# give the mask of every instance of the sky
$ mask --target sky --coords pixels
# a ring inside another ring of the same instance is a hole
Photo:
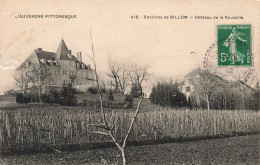
[[[251,1],[247,0],[239,1],[179,1],[143,1],[120,1],[120,2],[109,0],[105,1],[97,0],[98,1],[80,0],[70,1],[66,0],[42,1],[22,0],[18,1],[10,0],[2,0],[0,3],[0,74],[1,78],[0,85],[0,93],[1,95],[5,90],[15,88],[13,77],[14,71],[35,49],[40,48],[46,51],[55,52],[62,38],[75,56],[78,51],[82,52],[84,63],[91,63],[86,54],[91,54],[91,49],[90,30],[92,34],[98,69],[99,73],[107,71],[107,63],[108,57],[116,58],[123,63],[136,63],[140,65],[149,65],[151,73],[157,77],[168,77],[181,79],[185,75],[195,68],[203,66],[204,55],[209,47],[216,42],[216,26],[219,24],[252,24],[253,30],[252,34],[254,63],[258,71],[259,67],[259,62],[260,34],[260,12],[260,5],[259,1]],[[15,18],[19,15],[37,14],[48,15],[50,14],[65,15],[77,15],[77,18],[70,19],[54,18]],[[190,19],[195,16],[208,16],[213,18],[215,16],[242,16],[243,19]],[[179,17],[188,15],[188,19],[144,19],[145,14],[146,16],[168,16],[173,15]],[[139,19],[131,19],[131,16],[139,15]]]

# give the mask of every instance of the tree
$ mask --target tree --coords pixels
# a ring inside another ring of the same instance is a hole
[[[130,95],[134,98],[138,98],[139,97],[143,94],[142,91],[142,87],[136,84],[133,84],[131,90]]]
[[[134,101],[132,95],[126,95],[125,100],[124,99],[125,103],[124,107],[127,108],[132,108],[133,107],[133,103]]]
[[[70,83],[66,86],[64,85],[61,92],[61,105],[71,106],[75,106],[77,104],[76,91],[72,86],[72,84]]]
[[[108,62],[109,69],[109,73],[106,74],[113,79],[114,83],[111,84],[114,86],[114,87],[116,91],[119,89],[118,74],[120,70],[120,66],[119,62],[114,59],[111,59],[111,57],[109,57]]]
[[[131,65],[130,64],[128,71],[128,75],[133,89],[134,85],[135,87],[140,88],[141,93],[143,96],[143,82],[147,81],[150,75],[151,75],[148,70],[149,70],[149,66],[148,65],[142,66],[135,64]]]
[[[14,77],[17,86],[22,89],[23,93],[25,94],[27,89],[28,89],[30,81],[31,83],[32,81],[32,77],[30,71],[30,69],[26,69],[28,70],[19,70],[15,76]]]
[[[177,82],[173,83],[172,81],[168,82],[165,82],[159,83],[158,82],[156,86],[153,86],[152,91],[150,95],[150,101],[155,104],[161,105],[162,106],[181,107],[190,107],[190,106],[184,94],[180,92]]]
[[[139,112],[141,104],[143,100],[143,94],[141,97],[137,107],[132,117],[131,122],[126,132],[126,134],[121,144],[120,142],[119,142],[114,133],[114,130],[118,120],[118,118],[113,121],[114,120],[109,120],[106,114],[105,110],[103,106],[103,98],[100,86],[99,77],[98,78],[97,68],[95,60],[95,54],[93,42],[92,37],[92,35],[90,31],[90,35],[92,46],[92,55],[87,55],[92,59],[94,66],[94,71],[96,79],[97,86],[99,95],[100,104],[100,108],[101,112],[102,120],[100,123],[97,123],[89,124],[97,128],[102,129],[102,131],[93,131],[93,133],[99,134],[103,135],[108,136],[112,139],[114,143],[120,151],[121,152],[123,165],[127,164],[126,163],[126,157],[125,152],[126,142],[132,129],[134,123]]]
[[[129,81],[128,71],[126,65],[122,63],[121,64],[118,60],[110,58],[109,56],[108,63],[109,69],[109,73],[105,73],[111,78],[112,78],[114,83],[112,83],[112,87],[113,85],[115,89],[115,91],[119,90],[123,92],[124,93],[128,85]]]
[[[179,91],[181,90],[178,89],[178,85],[176,81],[174,85],[173,83],[173,87],[169,94],[170,98],[170,103],[172,107],[188,107],[189,105],[187,100],[186,99],[185,95]]]
[[[157,95],[156,97],[157,93],[156,94],[157,91],[156,86],[153,86],[150,94],[150,99],[151,103],[157,104]]]
[[[242,93],[241,102],[241,109],[245,109],[247,108],[246,105],[246,95],[249,95],[252,90],[251,85],[255,85],[257,89],[257,74],[254,69],[250,71],[250,76],[249,76],[245,79],[241,78],[241,75],[237,74],[238,75],[239,75],[237,79],[239,83],[238,88]],[[257,90],[255,91],[253,91],[253,93],[257,93]]]
[[[215,84],[207,75],[205,72],[200,72],[199,74],[190,78],[191,83],[195,86],[196,90],[195,91],[197,95],[205,101],[207,106],[207,110],[211,110],[210,109],[211,93],[212,94],[214,90]]]
[[[59,90],[53,89],[51,90],[50,91],[50,103],[52,103],[61,104],[62,100],[61,99],[61,92],[57,91]]]
[[[51,74],[48,67],[47,67],[43,65],[42,66],[38,65],[35,65],[31,67],[31,75],[32,83],[37,87],[38,87],[39,102],[41,103],[42,101],[42,89],[45,85],[46,89],[47,89],[49,85],[52,81]]]
[[[30,101],[28,97],[27,97],[23,94],[22,93],[18,93],[16,97],[16,102],[19,103],[23,103],[21,104],[28,103],[30,102],[28,101]]]
[[[110,89],[108,93],[108,100],[113,101],[114,101],[113,91]]]

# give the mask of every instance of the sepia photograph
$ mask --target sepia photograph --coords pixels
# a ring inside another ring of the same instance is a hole
[[[260,0],[255,0],[196,0],[167,0],[163,1],[155,0],[124,1],[106,0],[77,0],[73,1],[65,0],[1,0],[0,7],[0,165],[127,165],[199,165],[216,164],[226,165],[245,164],[256,165],[260,164],[260,35]]]

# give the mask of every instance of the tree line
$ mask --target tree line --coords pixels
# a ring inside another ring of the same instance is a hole
[[[53,104],[58,104],[66,106],[74,106],[77,104],[77,100],[76,95],[77,94],[76,89],[73,88],[71,83],[70,83],[66,85],[63,85],[62,89],[53,88],[48,91],[50,92],[42,94],[41,98],[40,96],[33,93],[18,93],[16,96],[16,102],[19,103],[23,103],[21,104],[28,103],[37,102]]]
[[[109,57],[108,60],[108,72],[107,70],[106,74],[108,77],[106,84],[110,84],[110,88],[114,90],[115,91],[119,91],[125,94],[130,92],[133,97],[135,98],[139,97],[144,94],[143,87],[144,89],[144,82],[148,81],[151,75],[149,71],[149,67],[148,65],[128,64],[123,63],[118,61],[117,59]],[[105,83],[101,81],[100,81],[101,85]]]
[[[158,82],[157,85],[154,85],[151,92],[150,97],[150,102],[161,106],[166,106],[180,108],[184,107],[191,108],[192,108],[191,103],[189,100],[188,102],[185,96],[179,89],[178,83],[177,82],[173,83],[172,80],[169,82]]]
[[[35,98],[38,97],[37,102],[43,103],[43,90],[53,82],[50,71],[49,71],[48,67],[44,66],[37,65],[33,65],[33,66],[19,70],[17,72],[14,78],[16,82],[16,84],[21,90],[24,96],[29,94],[28,93],[28,92],[30,88],[30,95],[36,95],[34,96]]]

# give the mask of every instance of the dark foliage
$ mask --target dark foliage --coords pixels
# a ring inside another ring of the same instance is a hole
[[[89,87],[91,88],[88,88],[88,92],[92,94],[98,94],[98,88],[93,87]],[[101,93],[106,93],[106,89],[102,88],[101,89]]]
[[[44,94],[43,93],[42,98],[43,103],[50,103],[51,102],[50,99],[50,95],[48,94]]]
[[[49,103],[53,104],[57,103],[55,104],[61,104],[61,93],[57,90],[54,89],[50,91],[50,97],[49,95],[50,98]]]
[[[114,101],[114,98],[113,91],[110,89],[108,93],[108,98],[106,98],[110,101]]]
[[[106,93],[106,89],[105,88],[101,88],[101,93],[105,93],[104,94]]]
[[[16,96],[16,102],[19,103],[26,104],[24,103],[29,103],[30,102],[30,98],[21,93],[18,93]]]
[[[77,104],[76,91],[72,86],[72,84],[68,84],[67,86],[63,86],[62,90],[61,91],[61,100],[60,104],[62,105],[71,106],[75,106]]]
[[[114,101],[107,99],[103,101],[103,107],[106,108],[121,109],[132,108],[133,106],[134,100],[132,96],[130,95],[126,95],[124,101],[122,101],[114,100]],[[83,101],[83,105],[94,108],[95,109],[99,109],[100,107],[100,101],[98,100],[88,100],[84,99]]]
[[[152,89],[152,91],[150,95],[150,101],[155,104],[161,105],[161,106],[180,107],[190,107],[191,109],[191,103],[187,101],[185,96],[183,93],[182,94],[178,88],[178,84],[176,83],[172,83],[172,81],[168,82],[159,83],[155,86]]]
[[[133,106],[134,101],[132,95],[126,95],[125,100],[125,102],[124,107],[127,108],[132,108]]]
[[[98,89],[96,88],[90,87],[89,89],[88,87],[88,92],[92,94],[97,94],[98,93]]]
[[[124,102],[114,101],[106,100],[104,101],[103,102],[103,107],[106,108],[121,109],[125,108],[125,106],[124,108],[125,104]],[[100,101],[98,100],[83,100],[83,105],[85,105],[89,107],[91,107],[95,109],[100,109]]]
[[[131,89],[130,96],[131,94],[133,98],[137,98],[141,96],[142,92],[142,87],[139,85],[133,85]]]

